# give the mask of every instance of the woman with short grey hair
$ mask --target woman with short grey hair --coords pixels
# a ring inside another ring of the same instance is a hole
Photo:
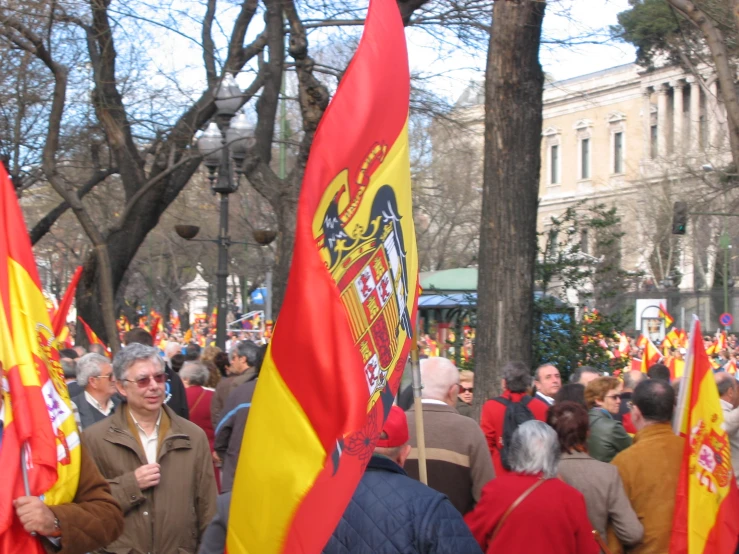
[[[483,551],[489,554],[495,552],[546,552],[550,554],[598,554],[600,549],[593,536],[583,496],[579,491],[556,478],[560,456],[558,436],[554,430],[543,422],[532,420],[519,425],[513,434],[509,450],[509,461],[513,471],[492,480],[483,488],[481,498],[474,510],[466,515],[465,519]],[[536,522],[536,529],[532,530],[532,522]]]
[[[185,387],[196,386],[205,386],[210,377],[210,373],[203,363],[196,361],[185,361],[179,373]]]

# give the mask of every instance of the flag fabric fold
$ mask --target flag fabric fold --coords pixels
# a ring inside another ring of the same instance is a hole
[[[690,342],[675,420],[675,431],[686,439],[676,499],[670,550],[670,554],[734,554],[739,536],[739,494],[732,468],[729,438],[723,427],[724,417],[713,372],[705,351],[699,322],[696,318],[690,336]]]
[[[227,547],[229,554],[320,553],[340,519],[369,460],[408,359],[417,307],[418,269],[412,213],[408,138],[409,74],[404,29],[395,0],[372,0],[359,46],[315,134],[299,198],[294,251],[285,298],[263,364],[248,419],[233,489]]]
[[[643,373],[647,373],[649,367],[659,362],[662,356],[659,350],[649,338],[645,336],[646,340],[644,343],[644,350],[642,356],[641,365],[640,369]]]
[[[30,241],[14,189],[4,168],[0,163],[0,366],[2,370],[2,391],[5,416],[2,447],[0,453],[1,482],[0,491],[0,553],[38,551],[39,543],[23,530],[14,514],[12,499],[25,495],[20,464],[20,449],[25,449],[31,495],[40,496],[50,505],[72,501],[75,494],[79,477],[80,441],[56,348],[52,326],[41,287]]]

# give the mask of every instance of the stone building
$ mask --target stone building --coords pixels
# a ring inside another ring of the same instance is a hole
[[[546,231],[553,216],[559,216],[569,207],[583,201],[615,206],[622,220],[623,237],[619,247],[622,269],[643,271],[645,278],[633,291],[634,295],[660,294],[669,298],[675,309],[701,313],[704,319],[716,320],[716,311],[723,308],[723,293],[715,302],[710,299],[718,262],[721,271],[725,251],[718,247],[724,225],[733,230],[721,217],[691,216],[687,236],[678,238],[671,235],[672,205],[677,200],[687,201],[691,211],[726,211],[730,199],[718,194],[721,170],[730,160],[725,110],[717,92],[717,83],[711,71],[706,68],[701,81],[677,67],[669,66],[646,70],[632,63],[565,80],[550,82],[545,85],[541,153],[539,231]],[[475,133],[471,140],[481,146],[483,98],[479,84],[472,84],[459,99],[455,110]],[[584,233],[580,239],[583,252],[597,257],[595,238]],[[729,258],[729,273],[736,261]],[[701,290],[707,298],[701,306]]]

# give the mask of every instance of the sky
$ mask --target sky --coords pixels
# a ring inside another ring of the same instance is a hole
[[[633,62],[635,58],[635,50],[631,45],[611,40],[608,34],[608,26],[617,24],[617,14],[629,8],[628,0],[553,0],[548,2],[544,20],[543,41],[540,58],[544,71],[557,80],[565,79]],[[471,80],[483,78],[486,55],[486,51],[459,53],[438,55],[438,44],[423,33],[411,30],[407,33],[409,48],[409,58],[412,71],[428,74],[433,68],[435,85],[449,101],[456,99]],[[555,42],[582,35],[597,34],[582,45],[563,46]]]

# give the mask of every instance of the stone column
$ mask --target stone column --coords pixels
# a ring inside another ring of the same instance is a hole
[[[670,83],[673,89],[674,98],[673,109],[673,148],[672,152],[677,156],[681,156],[684,152],[683,114],[684,109],[683,82],[679,80]]]
[[[667,84],[662,84],[657,87],[658,101],[657,111],[658,123],[658,154],[659,158],[665,158],[668,152],[667,143],[669,137],[668,132],[668,121],[667,117],[668,105],[668,93],[669,89]]]
[[[718,146],[717,142],[718,120],[717,84],[715,79],[708,85],[709,91],[706,104],[707,110],[706,116],[707,120],[707,136],[706,149],[714,149]]]
[[[689,76],[685,79],[690,85],[691,89],[689,114],[690,118],[690,135],[689,152],[695,154],[699,152],[700,148],[700,96],[701,92],[699,83],[694,76]]]
[[[643,138],[643,157],[644,161],[650,160],[651,150],[651,88],[647,87],[642,89],[642,116]]]

